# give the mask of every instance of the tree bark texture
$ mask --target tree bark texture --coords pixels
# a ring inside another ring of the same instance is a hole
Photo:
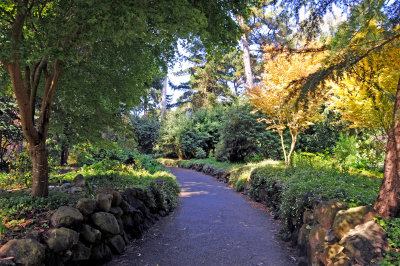
[[[161,119],[162,121],[164,117],[166,112],[166,98],[167,92],[168,77],[166,76],[163,82],[162,92],[161,109]]]
[[[42,141],[37,144],[29,144],[30,155],[32,162],[32,171],[33,175],[32,180],[32,195],[36,197],[46,197],[48,194],[48,161],[46,149],[46,145],[45,141]]]
[[[18,105],[22,128],[29,147],[30,155],[33,165],[32,196],[39,197],[44,197],[48,195],[48,166],[46,150],[46,141],[54,92],[60,73],[61,59],[55,59],[51,72],[48,71],[47,58],[45,57],[30,66],[26,65],[21,66],[21,60],[19,52],[19,44],[23,39],[23,28],[25,21],[28,1],[20,2],[12,29],[12,40],[14,41],[15,51],[10,60],[2,62],[9,73]],[[45,76],[41,107],[38,120],[34,120],[37,90],[39,85],[41,76]]]
[[[60,165],[63,166],[67,165],[68,163],[69,151],[68,146],[67,144],[63,144],[61,147],[61,152]]]
[[[400,217],[400,78],[399,80],[396,94],[395,105],[393,115],[393,121],[388,140],[384,166],[384,178],[377,198],[374,207],[378,214],[379,214],[383,217],[388,218]]]
[[[251,61],[249,49],[249,45],[248,43],[246,34],[241,35],[241,40],[243,52],[243,59],[245,71],[246,79],[246,88],[249,89],[253,89],[254,86],[253,81],[253,75],[251,65]],[[245,28],[244,20],[242,16],[238,16],[238,21],[240,26],[243,31]]]

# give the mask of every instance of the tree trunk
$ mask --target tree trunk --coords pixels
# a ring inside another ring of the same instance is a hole
[[[246,79],[246,88],[251,90],[254,86],[253,81],[253,76],[252,72],[250,56],[249,47],[246,34],[241,35],[241,40],[243,52],[243,59],[245,71]],[[243,16],[238,16],[238,21],[240,26],[243,31],[245,27]]]
[[[60,165],[63,166],[67,165],[68,163],[69,151],[68,146],[65,142],[64,144],[62,144],[61,148],[61,152]]]
[[[400,217],[400,145],[400,78],[399,80],[396,94],[395,105],[393,115],[393,121],[388,140],[384,166],[384,178],[377,198],[374,207],[378,214],[386,218]]]
[[[298,133],[297,131],[293,132],[291,130],[291,140],[292,138],[290,150],[288,156],[286,168],[287,167],[290,165],[291,161],[291,157],[292,155],[297,141]]]
[[[48,165],[46,149],[45,141],[43,140],[36,144],[29,144],[30,155],[32,162],[32,170],[33,174],[32,181],[32,196],[39,197],[46,197],[48,194]]]
[[[168,77],[166,76],[163,82],[162,93],[161,110],[161,119],[162,121],[164,117],[166,112],[166,94],[167,96],[166,90],[167,92]]]
[[[288,157],[286,152],[286,148],[285,147],[283,133],[284,135],[283,131],[281,132],[282,131],[277,132],[279,133],[281,141],[282,149],[284,154],[285,166],[286,168],[288,165]]]

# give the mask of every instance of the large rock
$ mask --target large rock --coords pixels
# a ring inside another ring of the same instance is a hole
[[[107,261],[111,260],[112,256],[112,253],[110,249],[106,244],[102,243],[91,248],[91,255],[90,259],[93,260],[103,263],[106,261]]]
[[[338,201],[332,200],[331,200],[327,202],[325,201],[319,202],[314,208],[314,215],[318,223],[324,227],[326,229],[331,229],[336,215],[338,211],[343,210],[347,207],[342,203]]]
[[[112,214],[117,217],[121,217],[124,213],[122,209],[119,207],[111,207],[110,212]]]
[[[368,206],[359,206],[361,207],[356,207],[345,210],[338,211],[334,220],[333,226],[332,227],[336,236],[340,239],[352,229],[359,225],[371,220],[376,217],[376,214],[372,207]]]
[[[321,261],[326,265],[332,263],[333,263],[335,257],[337,260],[338,258],[343,256],[344,254],[342,252],[344,248],[344,247],[336,243],[331,245],[326,245],[323,252]]]
[[[368,222],[357,226],[351,230],[341,239],[340,244],[358,261],[365,265],[369,264],[372,260],[381,257],[388,247],[388,243],[385,230],[383,228],[373,221]]]
[[[78,244],[73,246],[71,250],[72,253],[71,258],[72,261],[84,261],[89,259],[91,255],[91,249],[87,247],[83,244],[82,243],[78,243]]]
[[[307,254],[307,248],[308,244],[309,236],[311,230],[311,226],[307,224],[303,224],[299,231],[297,243],[300,251],[302,255],[305,254],[303,255]]]
[[[108,244],[113,252],[117,254],[123,254],[123,253],[125,249],[125,242],[121,235],[115,235],[107,240]]]
[[[19,265],[29,265],[34,266],[38,265],[38,266],[42,265],[45,258],[45,247],[37,241],[32,239],[13,239],[8,242],[0,248],[0,257],[4,258],[7,257],[14,257],[14,262]]]
[[[93,222],[100,230],[102,232],[107,234],[116,235],[120,233],[120,230],[119,225],[116,219],[112,214],[104,212],[99,212],[92,214],[91,218]]]
[[[96,195],[96,199],[97,207],[98,209],[105,212],[109,212],[112,204],[113,196],[110,194],[100,193]]]
[[[84,224],[81,229],[80,234],[83,240],[89,243],[98,243],[101,239],[102,234],[101,233],[100,231],[86,224]]]
[[[71,183],[71,186],[77,187],[81,187],[86,186],[87,183],[85,178],[82,176],[84,175],[78,174],[73,180]]]
[[[73,246],[77,244],[79,239],[79,233],[71,229],[62,227],[63,228],[57,228],[52,230],[47,241],[47,243],[50,249],[55,252],[58,253],[63,251],[68,250]]]
[[[91,214],[95,211],[96,207],[96,201],[92,199],[86,198],[81,198],[77,203],[76,207],[82,214],[86,216]]]
[[[120,193],[117,191],[110,189],[104,189],[100,191],[100,193],[107,194],[113,195],[112,196],[112,206],[118,206],[120,205],[122,201],[122,197]]]
[[[325,239],[326,231],[321,225],[315,225],[317,226],[313,226],[309,234],[308,241],[309,239],[309,248],[308,255],[311,260],[312,265],[318,265],[320,258],[321,254],[323,254],[324,250],[324,243]]]
[[[51,220],[51,222],[54,227],[73,227],[79,225],[83,220],[83,216],[79,210],[73,207],[67,206],[62,206],[57,209],[57,211],[52,215]]]
[[[303,224],[312,224],[314,221],[314,214],[312,210],[308,209],[306,209],[303,214]]]
[[[156,205],[154,198],[150,198],[147,192],[144,191],[140,189],[127,189],[126,191],[122,193],[122,196],[126,202],[134,208],[138,210],[147,217],[150,217],[150,211],[146,204],[144,203],[146,202],[151,205],[153,204],[155,209]],[[125,211],[122,205],[125,202],[122,202],[120,207]]]

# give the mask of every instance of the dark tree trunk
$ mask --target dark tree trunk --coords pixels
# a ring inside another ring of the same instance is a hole
[[[62,144],[61,149],[61,154],[60,165],[63,166],[67,165],[68,161],[69,153],[68,145],[66,144]]]
[[[400,146],[400,79],[399,79],[396,96],[393,118],[393,123],[389,135],[386,151],[384,170],[384,179],[374,206],[375,210],[383,217],[388,218],[400,217]]]
[[[32,166],[33,166],[32,170],[33,174],[32,181],[32,195],[38,197],[46,197],[48,194],[48,165],[46,149],[45,141],[42,141],[35,145],[31,144],[29,146],[30,155],[32,162]]]

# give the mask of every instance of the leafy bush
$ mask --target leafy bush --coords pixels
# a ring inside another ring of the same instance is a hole
[[[335,146],[334,151],[335,156],[341,164],[348,166],[349,165],[353,163],[354,163],[357,153],[357,137],[355,136],[351,136],[343,134],[340,134],[339,139],[336,144],[336,148]]]
[[[261,154],[268,158],[280,157],[280,143],[279,136],[275,133],[271,131],[266,131],[265,124],[258,121],[261,115],[251,113],[252,110],[250,106],[246,104],[236,104],[229,108],[224,115],[223,122],[220,128],[220,141],[218,144],[215,154],[217,161],[223,161],[227,159],[232,162],[242,162],[246,159]]]
[[[304,151],[312,153],[324,153],[327,151],[331,152],[339,139],[339,137],[345,126],[343,122],[339,122],[340,120],[340,114],[334,111],[329,110],[325,110],[323,114],[323,120],[314,124],[304,131],[299,133],[299,137],[295,147],[297,151]]]
[[[160,123],[158,120],[147,117],[132,117],[131,122],[132,123],[133,131],[135,134],[138,145],[138,148],[141,153],[149,154],[153,153],[153,149],[158,139],[159,135]]]
[[[13,219],[19,219],[25,215],[33,210],[48,209],[55,209],[63,205],[75,205],[78,199],[77,196],[73,196],[60,192],[49,191],[49,196],[45,198],[39,197],[34,198],[27,192],[20,191],[22,192],[5,193],[0,194],[0,217],[6,217],[8,220]]]
[[[178,157],[183,159],[200,158],[205,158],[214,150],[219,138],[219,126],[221,122],[223,110],[218,108],[210,110],[200,110],[194,113],[187,112],[182,110],[178,110],[169,114],[163,123],[160,133],[159,146],[159,150],[162,156],[174,158]]]
[[[389,248],[388,252],[386,252],[384,259],[381,261],[379,261],[379,265],[383,265],[387,266],[392,265],[399,265],[400,261],[400,218],[394,218],[390,220],[385,219],[381,219],[377,221],[385,230],[387,234],[389,243]]]
[[[257,200],[259,188],[266,189],[267,194],[274,193],[274,184],[279,181],[281,189],[278,204],[279,206],[279,217],[284,221],[285,229],[291,231],[298,229],[302,223],[302,215],[306,207],[311,208],[312,204],[315,200],[327,200],[334,199],[345,202],[349,207],[374,204],[382,180],[378,178],[367,177],[354,174],[345,173],[329,165],[322,157],[316,156],[298,156],[294,158],[295,162],[293,167],[285,169],[281,166],[276,166],[267,165],[253,171],[251,178],[251,184],[250,195]]]

